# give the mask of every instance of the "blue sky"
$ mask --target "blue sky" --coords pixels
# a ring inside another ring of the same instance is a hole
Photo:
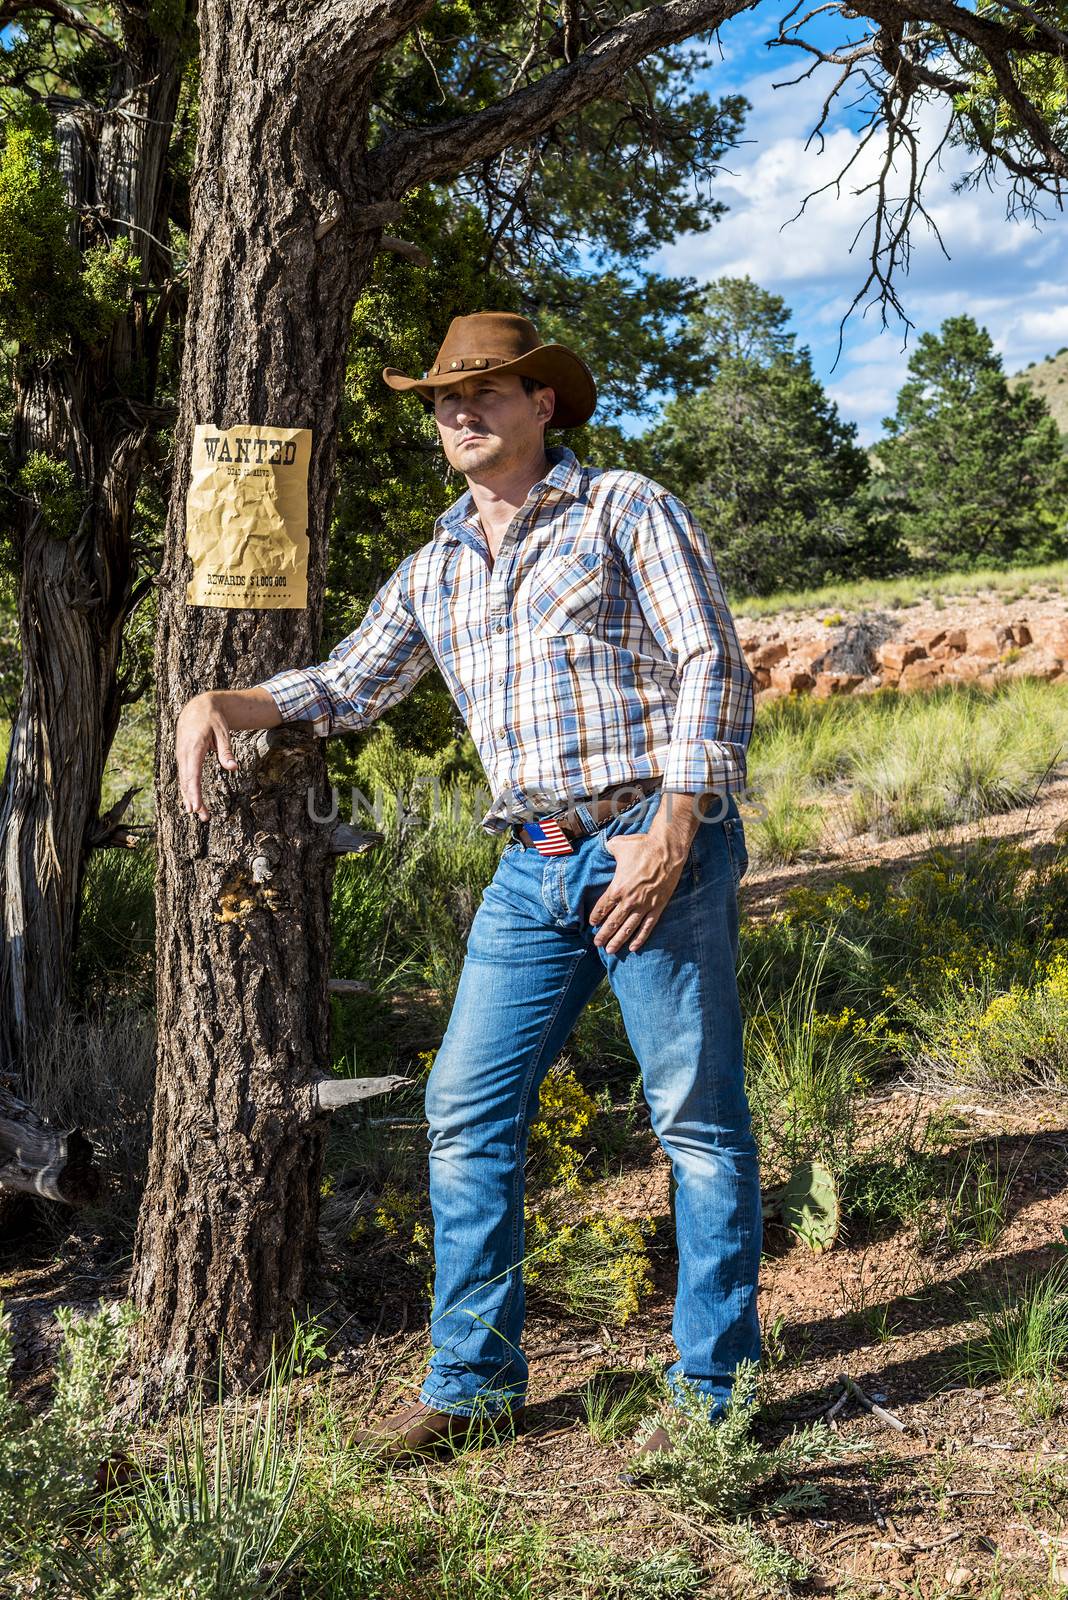
[[[727,215],[704,234],[683,236],[654,259],[658,269],[707,281],[722,275],[749,276],[784,297],[800,344],[810,347],[815,368],[844,416],[857,423],[864,443],[878,436],[906,370],[908,356],[919,332],[936,330],[946,316],[967,312],[988,329],[1010,373],[1068,344],[1068,283],[1063,272],[1068,223],[1049,201],[1042,229],[1006,217],[1007,186],[953,192],[953,183],[971,164],[964,153],[948,150],[927,177],[927,205],[939,227],[949,260],[921,223],[915,232],[909,274],[899,280],[898,293],[916,331],[906,330],[896,318],[882,329],[878,309],[854,311],[846,326],[842,355],[833,371],[840,318],[866,277],[867,234],[848,252],[852,239],[872,204],[854,191],[873,176],[880,155],[871,145],[835,197],[834,189],[810,202],[803,216],[789,223],[807,193],[834,178],[858,143],[854,113],[843,106],[828,122],[823,153],[804,143],[831,83],[831,69],[823,66],[805,83],[773,89],[773,83],[796,77],[809,60],[800,51],[766,47],[772,15],[742,15],[721,31],[722,60],[705,75],[705,86],[716,95],[741,92],[751,103],[743,144],[728,155],[712,192],[729,206]],[[928,118],[928,151],[937,143],[938,116]]]

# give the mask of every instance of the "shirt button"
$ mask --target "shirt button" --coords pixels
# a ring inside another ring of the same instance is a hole
[[[497,735],[498,739],[503,740],[507,737],[507,728],[499,728],[497,731]]]
[[[503,674],[498,676],[497,681],[498,685],[504,685],[506,682],[506,675]]]
[[[505,625],[503,621],[498,621],[495,627],[495,631],[499,633],[504,631]]]

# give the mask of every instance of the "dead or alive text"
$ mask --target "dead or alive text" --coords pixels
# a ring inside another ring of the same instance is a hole
[[[208,584],[230,587],[285,587],[287,583],[287,574],[255,573],[250,575],[216,572],[205,575]]]
[[[240,437],[232,441],[222,435],[205,435],[203,441],[208,460],[212,462],[227,463],[231,462],[279,465],[291,465],[296,459],[297,441],[276,441]]]

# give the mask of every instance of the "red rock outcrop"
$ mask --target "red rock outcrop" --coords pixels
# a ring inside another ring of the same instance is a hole
[[[795,693],[811,693],[818,698],[869,692],[891,685],[905,691],[934,687],[942,683],[995,682],[1027,677],[1048,681],[1068,676],[1068,598],[1058,593],[1030,594],[1007,603],[995,590],[975,594],[941,597],[888,610],[875,609],[851,614],[787,613],[761,619],[738,618],[739,641],[753,671],[758,702]]]

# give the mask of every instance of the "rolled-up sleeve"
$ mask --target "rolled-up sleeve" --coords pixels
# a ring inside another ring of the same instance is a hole
[[[709,541],[685,505],[673,495],[661,491],[636,519],[620,545],[643,613],[661,648],[675,662],[679,687],[663,781],[666,789],[689,793],[738,791],[746,786],[746,754],[754,723],[754,677],[744,658]]]
[[[434,663],[433,656],[408,600],[403,564],[379,590],[356,629],[337,644],[326,661],[316,666],[282,671],[256,686],[272,694],[283,722],[308,721],[319,736],[364,729],[407,694]]]

